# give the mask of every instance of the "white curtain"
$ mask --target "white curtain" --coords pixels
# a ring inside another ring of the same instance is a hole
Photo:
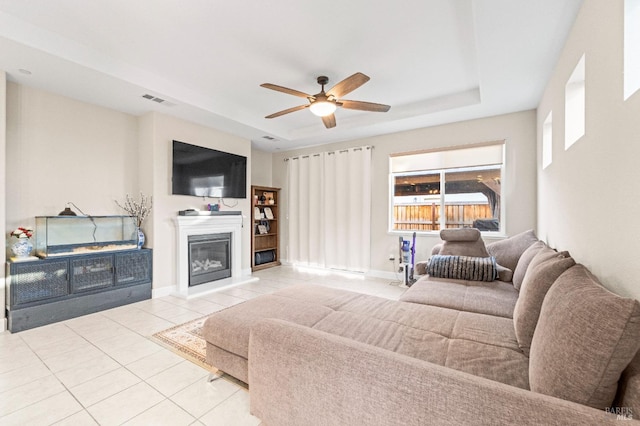
[[[371,165],[371,147],[361,147],[287,159],[289,208],[289,259],[292,263],[361,272],[367,271],[369,267],[370,251],[370,227],[371,189],[370,185]]]

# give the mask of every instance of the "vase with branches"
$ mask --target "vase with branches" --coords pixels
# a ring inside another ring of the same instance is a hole
[[[128,194],[126,195],[125,200],[122,204],[116,200],[115,203],[130,216],[135,218],[138,231],[138,248],[141,248],[144,243],[145,239],[144,233],[142,232],[141,227],[144,221],[148,216],[152,209],[153,201],[152,196],[147,197],[141,192],[139,201],[134,199]]]

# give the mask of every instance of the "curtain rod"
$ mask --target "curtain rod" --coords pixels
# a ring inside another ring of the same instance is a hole
[[[349,148],[336,150],[320,152],[321,153],[308,154],[300,155],[292,157],[284,158],[283,161],[296,160],[302,158],[307,158],[312,156],[315,157],[322,155],[322,154],[333,155],[337,153],[343,153],[348,152],[352,150],[357,151],[365,149],[369,150],[369,149],[373,150],[375,146],[371,145],[354,147]]]

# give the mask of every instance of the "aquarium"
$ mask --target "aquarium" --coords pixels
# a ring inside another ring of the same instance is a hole
[[[135,217],[125,216],[40,216],[36,218],[35,241],[36,239],[35,250],[36,255],[43,258],[57,256],[133,249],[137,248],[138,235]]]

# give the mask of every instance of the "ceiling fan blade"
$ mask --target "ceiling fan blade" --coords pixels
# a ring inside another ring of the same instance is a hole
[[[266,119],[274,118],[290,113],[307,108],[311,105],[309,104],[305,104],[307,105],[302,105],[294,107],[274,113],[265,117]]]
[[[389,105],[367,102],[359,101],[341,100],[336,103],[340,106],[347,109],[361,110],[365,111],[380,112],[386,112],[390,109]]]
[[[323,117],[321,117],[324,124],[326,128],[332,128],[336,126],[335,114],[331,114]]]
[[[367,82],[370,78],[362,73],[358,72],[338,83],[334,86],[328,91],[327,90],[327,95],[333,95],[336,99],[340,99],[343,96],[351,92]]]
[[[266,83],[259,85],[262,87],[277,91],[296,96],[304,98],[307,98],[312,97],[311,95],[292,89],[268,83]]]

